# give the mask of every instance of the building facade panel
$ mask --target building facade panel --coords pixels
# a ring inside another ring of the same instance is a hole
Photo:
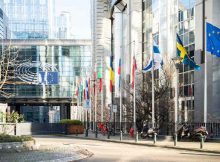
[[[217,56],[213,56],[208,52],[206,52],[207,60],[207,89],[208,93],[207,102],[207,122],[218,122],[220,119],[220,112],[218,106],[219,108],[220,103],[218,95],[220,91],[219,90],[219,84],[220,76],[219,72],[220,64],[219,62],[220,60]],[[196,110],[195,121],[200,122],[204,121],[204,68],[204,64],[205,63],[201,64],[202,70],[195,75],[195,80],[197,80],[197,84],[195,84],[195,112]],[[203,36],[204,32],[203,27],[203,12],[204,14],[202,0],[197,0],[196,2],[197,4],[195,13],[196,15],[195,22],[196,20],[195,24],[197,24],[196,30],[195,43],[195,49],[200,55],[195,57],[199,61],[203,60],[202,59],[201,57],[203,53]],[[205,2],[205,10],[206,22],[208,22],[218,27],[220,27],[220,22],[218,18],[217,18],[220,13],[219,10],[220,6],[220,2],[215,0],[209,0]]]
[[[9,22],[9,26],[11,33],[11,38],[14,39],[41,39],[54,38],[54,6],[54,0],[47,0],[35,1],[25,0],[21,1],[7,0],[3,0],[4,10],[8,18]]]
[[[26,121],[35,122],[56,122],[61,119],[70,117],[70,111],[71,105],[76,105],[77,101],[76,90],[80,84],[79,99],[78,105],[83,105],[83,87],[85,90],[85,81],[89,78],[91,70],[91,41],[87,40],[46,40],[31,40],[27,42],[23,40],[11,40],[3,42],[5,50],[10,45],[10,54],[15,57],[18,63],[9,67],[14,72],[9,74],[13,76],[13,78],[6,81],[4,85],[5,92],[9,94],[12,97],[7,98],[0,96],[1,103],[7,103],[11,110],[13,110],[23,114]]]

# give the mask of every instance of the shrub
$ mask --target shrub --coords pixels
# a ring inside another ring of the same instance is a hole
[[[59,122],[63,124],[68,124],[79,125],[83,125],[83,123],[79,120],[63,119]]]
[[[7,142],[17,142],[30,141],[35,140],[30,136],[16,136],[4,134],[0,134],[0,143]]]

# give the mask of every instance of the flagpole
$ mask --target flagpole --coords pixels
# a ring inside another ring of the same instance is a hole
[[[93,115],[93,132],[95,129],[95,78],[94,80],[94,98],[93,96],[94,101],[93,104],[94,102],[93,109],[92,113]]]
[[[134,105],[134,111],[133,109],[134,113],[133,111],[134,115],[133,113],[134,117],[133,115],[134,122],[133,120],[134,124],[134,134],[136,135],[136,89],[135,82],[136,84],[135,79],[136,81],[135,77],[136,75],[136,71],[135,67],[133,67],[134,69],[134,96],[133,94],[134,100],[133,98],[134,102],[133,100],[134,104],[133,107]],[[135,59],[135,40],[134,42],[134,46],[133,53],[134,59]],[[136,64],[136,60],[134,60],[133,59],[133,66],[137,66],[134,64]],[[135,142],[137,142],[137,140],[135,136]]]
[[[121,66],[119,61],[119,64],[120,68],[119,66],[120,70],[119,81],[120,86],[119,88],[120,94],[120,134],[122,130],[122,76],[121,78],[122,74],[122,59],[121,58],[123,57],[120,58],[121,60]],[[122,55],[122,45],[121,47],[121,57]]]
[[[96,129],[94,129],[96,132],[97,119],[97,97],[96,93],[97,95],[96,86],[96,80],[95,83],[95,111],[94,109],[95,113],[95,119],[94,128]]]
[[[77,116],[76,114],[78,121],[79,119],[79,88],[78,90],[77,103],[77,112],[76,110],[77,114]]]
[[[91,121],[92,113],[91,115],[92,111],[92,106],[91,101],[92,103],[91,94],[91,78],[90,80],[91,76],[90,75],[89,82],[89,99],[90,101],[89,105],[90,103],[89,117],[89,128],[91,131]]]
[[[155,128],[155,112],[154,101],[155,99],[154,96],[155,98],[154,93],[154,50],[152,50],[152,128]],[[153,41],[153,36],[152,39]],[[152,44],[153,46],[153,43]]]
[[[205,10],[205,0],[203,0],[203,51],[205,56],[203,57],[205,57],[204,60],[205,58],[204,65],[204,122],[206,128],[207,118],[207,61],[206,46],[206,35],[205,33],[206,29],[206,25]]]
[[[102,85],[101,90],[101,122],[103,122],[103,82],[102,84],[101,87]],[[101,71],[102,69],[101,74],[103,78],[103,66],[102,68],[103,64],[103,57],[101,57],[101,69],[102,67]],[[102,83],[103,81],[101,77]]]

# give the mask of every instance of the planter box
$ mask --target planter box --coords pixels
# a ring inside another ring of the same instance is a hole
[[[84,133],[84,129],[83,125],[78,125],[66,124],[66,134],[83,134]]]

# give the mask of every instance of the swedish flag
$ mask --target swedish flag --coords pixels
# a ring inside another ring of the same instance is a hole
[[[195,63],[194,60],[191,59],[187,53],[187,52],[184,46],[183,45],[183,44],[178,34],[177,35],[177,44],[176,42],[177,50],[177,55],[179,58],[180,62],[181,62],[186,65],[188,65],[196,70],[200,70],[200,66]]]

